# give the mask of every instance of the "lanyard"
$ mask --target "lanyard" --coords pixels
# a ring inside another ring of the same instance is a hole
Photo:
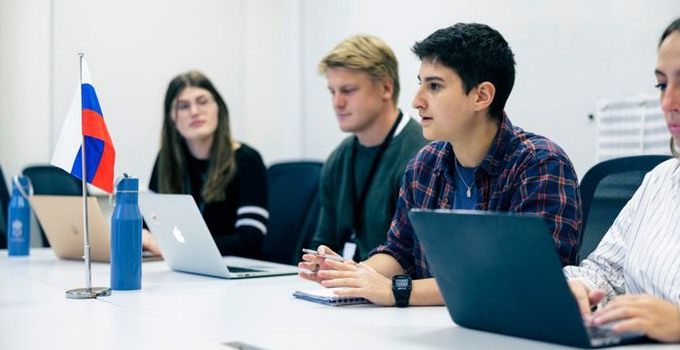
[[[363,209],[368,191],[369,191],[370,185],[374,177],[379,163],[382,157],[390,143],[403,116],[400,110],[399,114],[389,133],[383,141],[372,163],[369,171],[362,187],[359,198],[356,198],[356,183],[355,174],[357,146],[358,141],[356,135],[354,138],[353,147],[351,157],[350,190],[352,197],[352,201],[354,205],[353,216],[353,228],[352,233],[355,233],[356,229],[361,226],[361,213]]]

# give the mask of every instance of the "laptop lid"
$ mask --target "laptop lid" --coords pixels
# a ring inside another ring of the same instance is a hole
[[[79,196],[68,196],[34,195],[29,198],[33,210],[54,252],[59,258],[68,259],[84,259],[83,231],[83,199]],[[106,262],[110,261],[110,242],[109,225],[103,215],[100,207],[95,197],[88,197],[88,218],[90,242],[90,260]]]
[[[541,217],[482,211],[452,210],[423,210],[413,209],[408,215],[423,246],[426,259],[431,266],[451,317],[456,324],[470,328],[579,347],[592,347],[612,345],[621,341],[617,335],[609,335],[592,343],[574,299],[564,277],[560,261],[547,225]]]
[[[140,193],[139,198],[140,209],[147,225],[157,242],[166,261],[172,270],[226,278],[258,277],[297,274],[298,270],[296,266],[286,265],[236,257],[222,257],[206,224],[192,196],[184,194],[170,194]]]

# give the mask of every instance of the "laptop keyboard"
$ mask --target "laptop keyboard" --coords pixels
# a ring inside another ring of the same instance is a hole
[[[615,323],[609,323],[599,326],[586,326],[586,329],[589,335],[591,341],[591,345],[595,347],[618,344],[623,341],[628,342],[635,339],[644,337],[644,333],[640,332],[633,332],[617,333],[612,330],[612,328]]]
[[[621,336],[613,331],[610,326],[604,325],[606,326],[590,326],[586,327],[588,333],[593,346],[600,346],[616,344],[621,341]]]
[[[239,273],[248,272],[262,272],[262,270],[253,269],[240,267],[231,266],[227,265],[227,267],[229,270],[229,272]]]

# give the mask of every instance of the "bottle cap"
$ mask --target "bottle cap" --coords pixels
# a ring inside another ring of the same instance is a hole
[[[137,178],[133,178],[125,177],[127,178],[123,178],[118,182],[116,190],[117,192],[121,192],[126,191],[126,192],[133,191],[138,191],[138,185],[139,181]]]
[[[19,194],[25,198],[27,198],[33,194],[33,189],[32,184],[28,176],[20,174],[13,177],[13,191],[17,191]]]

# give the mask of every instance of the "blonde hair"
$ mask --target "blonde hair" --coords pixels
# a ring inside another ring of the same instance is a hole
[[[384,41],[377,37],[368,35],[357,35],[344,40],[333,49],[322,59],[318,65],[318,74],[325,75],[327,70],[333,68],[343,68],[362,71],[366,73],[375,81],[381,81],[388,76],[393,82],[392,100],[395,106],[398,100],[400,89],[398,70],[398,62],[392,50]]]

